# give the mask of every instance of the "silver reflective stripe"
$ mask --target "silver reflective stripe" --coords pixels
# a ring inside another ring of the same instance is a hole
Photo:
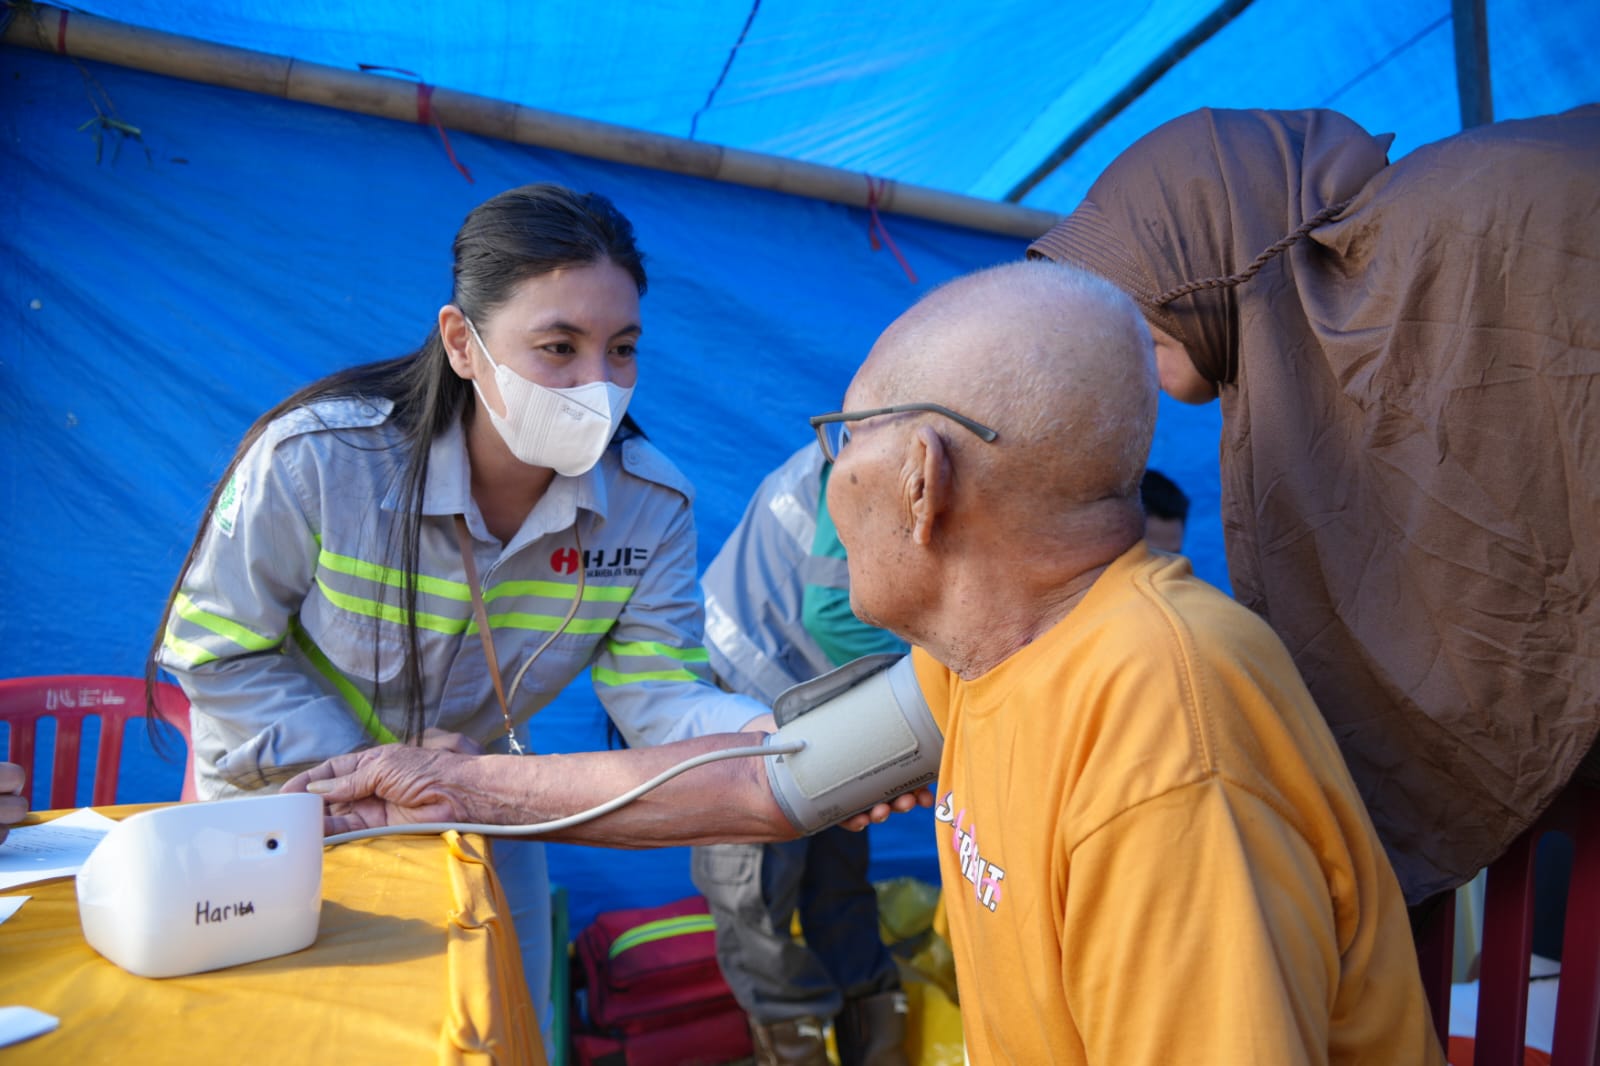
[[[802,552],[809,553],[815,532],[816,520],[812,507],[803,503],[791,492],[783,492],[771,498],[768,505],[769,511]]]
[[[722,679],[736,690],[768,701],[794,684],[794,679],[749,639],[717,599],[708,593],[705,600],[706,614],[705,634],[708,647],[715,649],[733,670],[743,676]]]

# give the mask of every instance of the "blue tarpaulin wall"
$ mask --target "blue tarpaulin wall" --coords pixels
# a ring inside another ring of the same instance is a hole
[[[253,417],[296,387],[332,369],[415,349],[449,291],[449,240],[470,207],[509,186],[548,179],[609,194],[635,222],[652,272],[637,418],[699,487],[700,559],[710,559],[763,474],[808,436],[804,416],[833,408],[878,331],[934,282],[1020,255],[1023,242],[890,215],[886,224],[922,282],[913,286],[888,252],[872,250],[864,211],[452,134],[475,185],[453,170],[434,131],[0,45],[0,676],[95,672],[135,674],[210,487]],[[496,99],[993,198],[1013,192],[1076,130],[1086,130],[1078,151],[1026,192],[1025,204],[1068,212],[1108,160],[1155,124],[1197,106],[1335,107],[1395,139],[1394,156],[1458,129],[1452,7],[1447,0],[1081,2],[959,0],[933,7],[894,0],[709,0],[692,6],[496,0],[425,6],[329,0],[268,8],[248,0],[84,0],[74,9],[193,37],[353,69],[363,63]],[[1493,110],[1501,119],[1562,110],[1600,95],[1600,5],[1486,0]],[[1188,546],[1199,574],[1226,587],[1217,515],[1216,408],[1187,408],[1164,401],[1152,459],[1195,497]],[[689,891],[686,854],[555,848],[553,874],[573,888],[575,928],[598,908],[660,901]],[[581,684],[536,719],[535,744],[551,752],[604,746],[603,714]],[[874,829],[875,873],[935,876],[930,819],[914,814]],[[175,798],[180,773],[135,738],[118,797],[126,801]],[[1095,115],[1142,71],[1158,74],[1133,103],[1096,126]],[[104,113],[141,130],[136,141],[92,121]],[[1221,29],[1190,41],[1209,20]]]
[[[216,479],[251,420],[296,387],[338,367],[404,353],[419,345],[449,292],[450,241],[468,209],[497,191],[532,181],[555,181],[608,194],[635,223],[650,273],[636,419],[696,483],[701,563],[714,554],[761,477],[810,435],[805,416],[838,408],[843,389],[880,330],[934,282],[1021,255],[1022,242],[892,215],[885,222],[921,282],[913,286],[889,252],[871,248],[866,213],[839,206],[455,134],[451,140],[477,180],[470,185],[450,166],[432,130],[12,48],[0,48],[0,426],[0,677],[55,673],[139,674],[158,614]],[[599,908],[659,902],[690,891],[685,850],[631,854],[560,846],[552,852],[553,877],[573,888],[574,929]],[[1224,582],[1216,516],[1215,409],[1164,408],[1155,459],[1197,497],[1193,550],[1201,573]],[[603,714],[582,683],[534,720],[534,745],[547,752],[604,747]],[[923,812],[874,829],[875,875],[910,873],[937,880],[931,821]],[[135,752],[118,795],[125,802],[176,798],[180,768]],[[143,134],[140,143],[80,130],[100,89]]]
[[[312,0],[268,6],[256,0],[80,0],[73,8],[136,25],[352,70],[364,63],[411,74],[435,85],[619,125],[787,157],[993,199],[1009,195],[1075,131],[1086,130],[1079,150],[1025,195],[1024,203],[1065,213],[1112,158],[1151,127],[1196,107],[1335,108],[1376,132],[1393,132],[1396,156],[1459,130],[1453,14],[1475,6],[1458,0],[1074,0],[714,0],[680,3],[574,0],[471,0],[425,5],[366,0]],[[1600,4],[1590,0],[1482,0],[1494,115],[1505,119],[1563,110],[1600,97],[1600,67],[1592,55],[1600,32]],[[1129,106],[1094,122],[1120,90],[1137,81],[1145,87]]]

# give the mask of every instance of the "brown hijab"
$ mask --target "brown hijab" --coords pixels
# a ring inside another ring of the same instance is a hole
[[[1600,731],[1600,178],[1600,106],[1555,116],[1480,127],[1385,164],[1386,143],[1335,112],[1196,111],[1154,130],[1111,164],[1076,211],[1029,250],[1103,275],[1132,295],[1150,320],[1184,342],[1197,369],[1221,388],[1223,523],[1235,595],[1271,623],[1288,647],[1338,740],[1411,901],[1461,884],[1505,849],[1573,775]],[[1173,296],[1187,282],[1231,276],[1230,283]]]

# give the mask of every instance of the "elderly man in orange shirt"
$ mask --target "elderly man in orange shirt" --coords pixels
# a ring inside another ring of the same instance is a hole
[[[886,330],[851,384],[842,411],[813,421],[851,426],[849,439],[834,434],[828,504],[848,553],[854,611],[912,642],[917,680],[945,739],[936,792],[939,852],[969,1056],[974,1063],[1440,1064],[1397,882],[1333,740],[1281,643],[1258,617],[1192,575],[1186,560],[1147,548],[1138,491],[1156,418],[1156,372],[1150,336],[1132,302],[1108,284],[1069,267],[1037,262],[1002,265],[936,289]],[[706,737],[655,749],[540,758],[476,757],[394,746],[341,757],[295,781],[340,804],[329,829],[408,821],[531,822],[588,808],[692,754],[748,744],[749,734]],[[565,839],[623,846],[767,839],[793,834],[757,759],[697,767],[633,804],[561,835]],[[882,819],[904,798],[853,820]]]

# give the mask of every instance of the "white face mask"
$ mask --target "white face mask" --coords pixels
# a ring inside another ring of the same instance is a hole
[[[497,387],[508,414],[501,416],[488,404],[474,379],[473,386],[489,418],[512,453],[527,465],[549,468],[564,476],[576,476],[589,470],[599,461],[627,407],[633,391],[605,381],[563,389],[550,389],[527,379],[495,361],[470,320],[465,320],[469,329],[494,370]]]

